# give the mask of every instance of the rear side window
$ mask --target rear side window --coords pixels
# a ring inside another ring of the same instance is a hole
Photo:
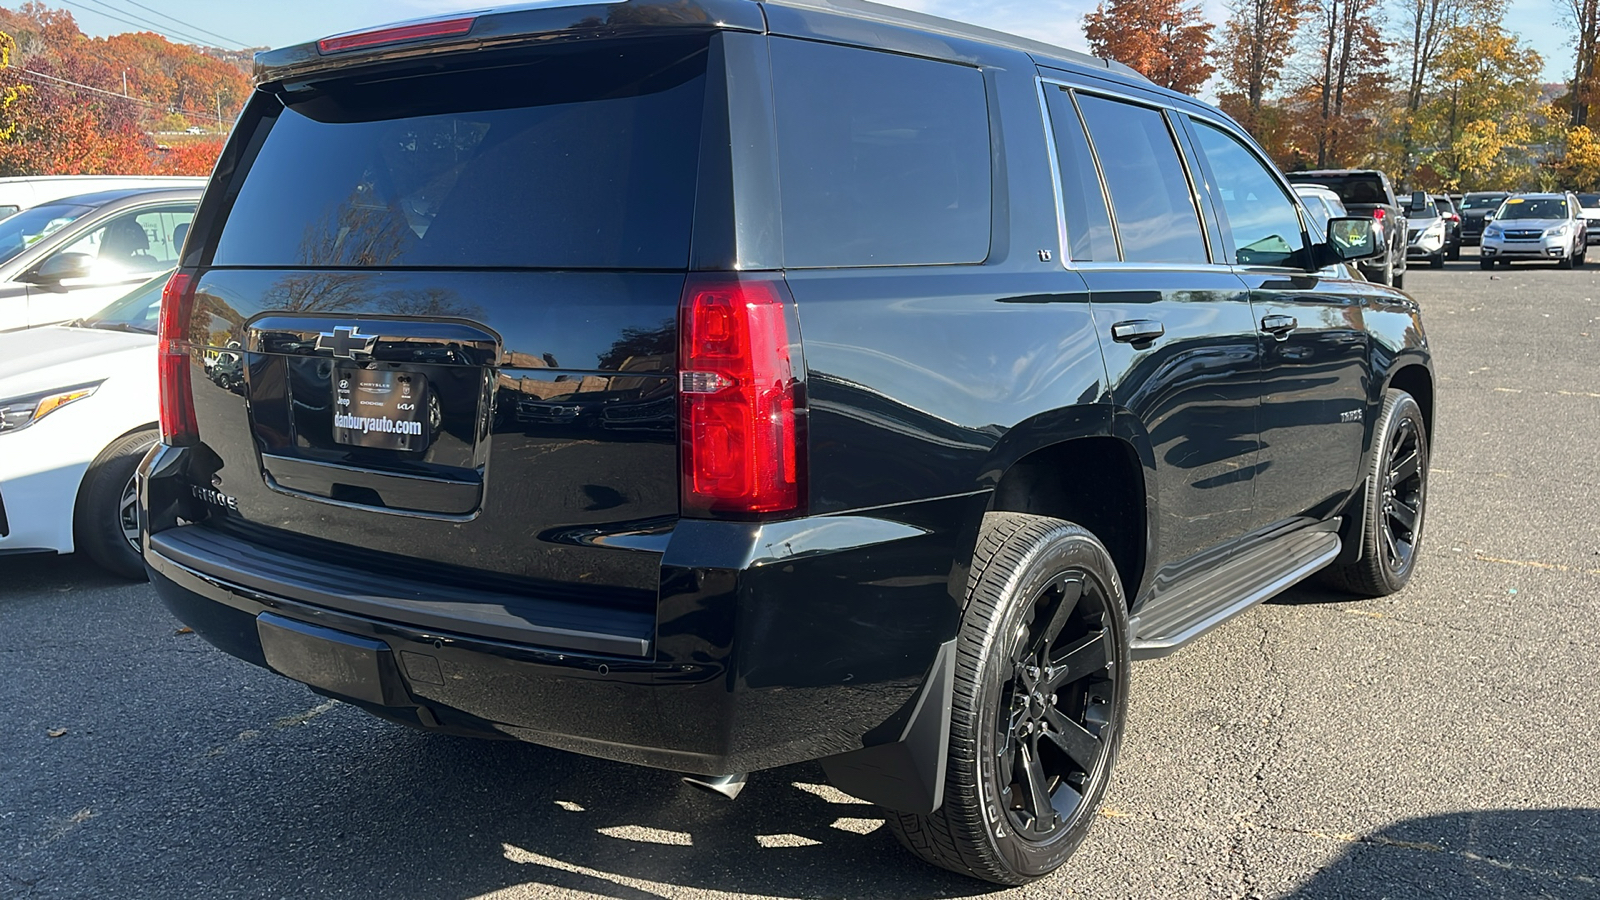
[[[1072,261],[1117,261],[1118,253],[1098,173],[1079,117],[1069,92],[1060,86],[1045,84],[1045,90],[1054,138],[1070,254]]]
[[[1207,263],[1208,256],[1196,209],[1181,159],[1162,112],[1151,108],[1080,93],[1078,100],[1111,200],[1124,262]]]
[[[706,38],[642,42],[546,53],[489,69],[323,84],[287,96],[283,109],[257,126],[269,128],[220,232],[212,262],[218,266],[339,267],[681,268],[687,265],[705,90]]]
[[[988,257],[990,236],[991,173],[987,101],[981,72],[973,68],[880,52],[778,38],[771,45],[777,127],[785,265],[797,268],[980,263]]]

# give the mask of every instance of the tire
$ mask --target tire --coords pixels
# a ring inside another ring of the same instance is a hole
[[[1405,274],[1402,272],[1392,276],[1391,285],[1395,288],[1400,289],[1404,289]]]
[[[1448,250],[1447,258],[1452,261],[1458,261],[1461,257],[1461,246],[1458,244]]]
[[[1558,268],[1565,270],[1572,270],[1575,266],[1575,256],[1570,253],[1558,261]]]
[[[1409,393],[1393,389],[1387,391],[1375,433],[1379,436],[1367,468],[1360,523],[1361,558],[1354,562],[1324,569],[1325,581],[1361,597],[1379,597],[1394,593],[1406,586],[1415,570],[1425,523],[1430,448],[1426,426],[1420,407]]]
[[[1442,269],[1445,265],[1445,255],[1443,249],[1437,254],[1429,258],[1429,263],[1431,268],[1436,269]]]
[[[77,548],[110,573],[129,579],[144,580],[146,575],[141,555],[137,547],[137,521],[123,518],[134,513],[129,504],[135,471],[145,454],[158,439],[158,432],[152,429],[132,433],[113,442],[91,463],[80,488],[75,508],[74,527]]]
[[[1480,269],[1487,270],[1492,270],[1495,261],[1491,259],[1480,259],[1479,262]]]
[[[902,845],[927,863],[997,884],[1019,885],[1051,873],[1070,857],[1094,822],[1115,761],[1126,716],[1130,656],[1126,603],[1113,562],[1100,542],[1086,530],[1065,521],[1015,512],[986,515],[974,557],[958,644],[945,794],[941,808],[929,815],[887,813],[888,825]],[[1064,672],[1037,664],[1053,660]]]

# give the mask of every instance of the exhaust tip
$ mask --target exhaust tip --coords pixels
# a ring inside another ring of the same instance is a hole
[[[746,784],[747,773],[736,773],[727,775],[715,776],[685,775],[681,780],[686,784],[730,801],[736,799]]]

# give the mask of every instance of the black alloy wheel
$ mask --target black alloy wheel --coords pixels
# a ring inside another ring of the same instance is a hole
[[[972,562],[967,601],[957,644],[943,805],[932,814],[887,813],[889,827],[905,847],[928,863],[998,884],[1019,885],[1051,873],[1067,860],[1095,822],[1118,752],[1128,699],[1130,654],[1126,605],[1116,567],[1099,539],[1076,524],[1041,516],[1007,512],[986,514]]]
[[[1407,571],[1412,566],[1419,539],[1425,492],[1423,461],[1425,442],[1417,419],[1407,417],[1398,419],[1389,443],[1383,486],[1380,530],[1383,550],[1389,565],[1394,571]]]
[[[1388,596],[1404,587],[1415,572],[1425,522],[1430,451],[1426,422],[1417,401],[1403,390],[1387,390],[1375,432],[1375,443],[1368,466],[1360,504],[1346,514],[1355,516],[1343,538],[1348,542],[1360,541],[1360,558],[1350,563],[1337,563],[1322,571],[1324,581],[1362,597]]]
[[[1072,569],[1047,586],[1030,601],[1031,614],[1015,634],[1009,678],[1001,688],[1001,711],[993,739],[997,793],[1013,830],[1026,840],[1045,844],[1083,811],[1085,792],[1107,775],[1112,712],[1116,707],[1117,682],[1113,679],[1106,620],[1107,593],[1090,572]]]

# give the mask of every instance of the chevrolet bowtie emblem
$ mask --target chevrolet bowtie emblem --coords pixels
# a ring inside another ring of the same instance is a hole
[[[331,332],[320,332],[314,347],[318,350],[330,350],[334,356],[353,359],[370,357],[378,336],[360,334],[359,326],[347,327],[337,327]]]

